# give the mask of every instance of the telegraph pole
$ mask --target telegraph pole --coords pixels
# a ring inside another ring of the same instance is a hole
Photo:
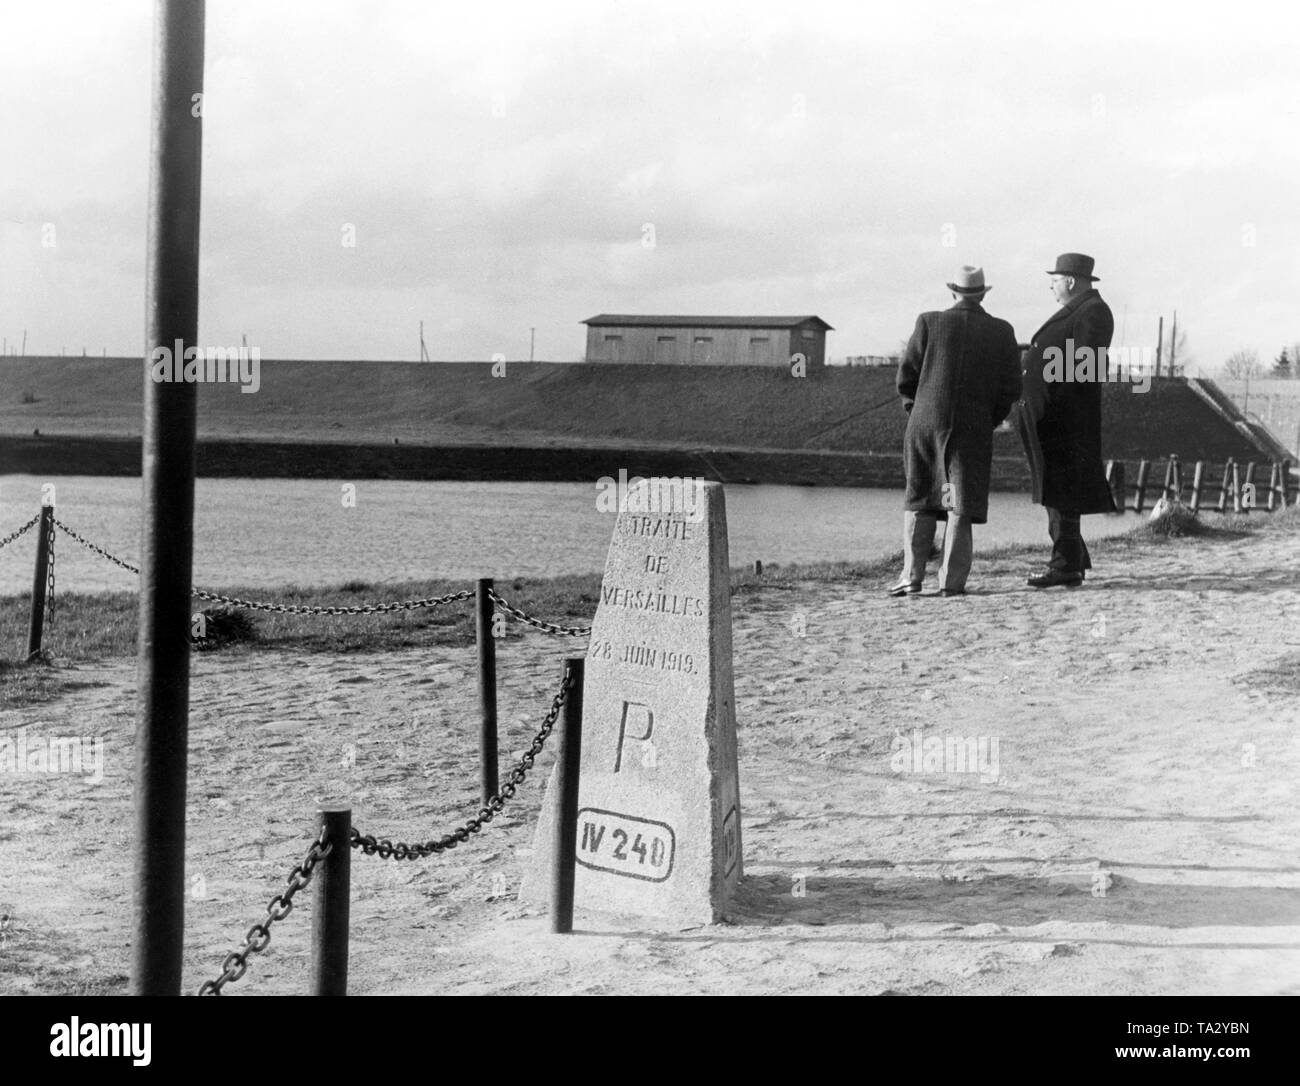
[[[534,361],[535,337],[535,327],[530,327],[530,355],[529,360],[530,362]]]
[[[205,0],[155,0],[146,301],[146,356],[144,360],[143,495],[138,650],[138,703],[136,745],[135,841],[132,992],[137,995],[179,995],[182,977],[192,563],[197,386],[192,382],[151,380],[151,364],[158,349],[197,348],[199,243]],[[172,357],[178,370],[185,359]]]

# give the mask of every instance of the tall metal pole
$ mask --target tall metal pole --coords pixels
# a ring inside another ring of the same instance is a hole
[[[191,586],[196,412],[196,387],[193,383],[156,381],[150,376],[156,347],[168,350],[178,377],[185,358],[173,355],[177,347],[197,349],[201,144],[205,6],[203,0],[155,0],[154,59],[146,298],[146,358],[144,364],[143,491],[138,658],[135,821],[136,835],[132,992],[138,995],[179,995],[181,983],[183,937]]]
[[[1159,378],[1161,369],[1161,361],[1163,346],[1163,316],[1160,316],[1158,322],[1157,344],[1155,366],[1155,377]]]

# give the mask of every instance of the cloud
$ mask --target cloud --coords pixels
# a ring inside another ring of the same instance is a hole
[[[1276,7],[1265,23],[1248,8],[1180,7],[1180,18],[1104,0],[1080,14],[1029,4],[979,8],[956,4],[653,4],[460,5],[327,3],[208,6],[201,319],[218,339],[251,324],[267,331],[266,350],[298,356],[409,357],[419,318],[444,357],[517,356],[535,325],[542,356],[571,357],[582,351],[581,319],[599,310],[817,312],[835,325],[832,355],[889,351],[921,310],[946,304],[943,284],[958,263],[982,263],[996,287],[988,304],[1026,336],[1052,311],[1043,272],[1056,252],[1077,248],[1097,255],[1104,293],[1135,330],[1177,307],[1207,364],[1253,338],[1261,348],[1297,337],[1290,306],[1300,222],[1293,197],[1299,93],[1286,36],[1300,16]],[[28,9],[0,47],[0,125],[6,132],[5,220],[0,257],[0,328],[128,350],[141,340],[151,4],[133,1],[109,14],[96,4]],[[67,247],[44,252],[30,223],[55,220]]]

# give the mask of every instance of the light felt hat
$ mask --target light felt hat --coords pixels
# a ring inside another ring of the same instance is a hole
[[[984,273],[982,267],[964,265],[958,271],[954,277],[947,285],[949,289],[960,294],[967,294],[972,295],[985,293],[992,288],[985,285]]]

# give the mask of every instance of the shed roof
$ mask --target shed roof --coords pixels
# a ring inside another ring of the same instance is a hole
[[[795,328],[811,323],[820,326],[822,330],[833,330],[832,326],[816,315],[788,316],[719,316],[600,314],[580,322],[592,326],[711,328]]]

